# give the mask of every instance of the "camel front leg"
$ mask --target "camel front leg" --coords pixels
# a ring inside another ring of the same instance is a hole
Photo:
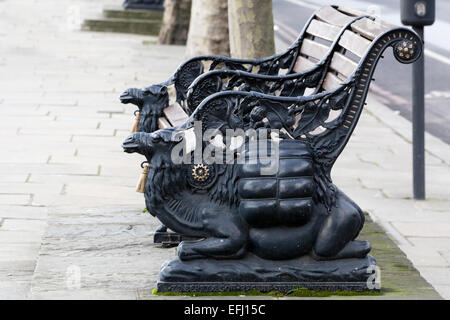
[[[207,222],[206,227],[210,236],[205,239],[197,241],[183,241],[178,247],[178,255],[181,260],[188,260],[204,258],[229,259],[236,259],[242,257],[246,250],[248,238],[248,232],[247,227],[243,224],[241,219],[238,217],[221,213],[213,219],[207,218],[208,224]]]

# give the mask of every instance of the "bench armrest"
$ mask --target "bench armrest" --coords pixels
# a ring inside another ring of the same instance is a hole
[[[229,128],[246,130],[251,129],[266,128],[270,130],[277,129],[281,138],[308,141],[323,157],[323,161],[329,161],[331,166],[341,149],[347,141],[346,135],[351,133],[347,124],[346,114],[353,106],[355,80],[349,80],[334,89],[306,96],[291,97],[287,96],[277,96],[258,92],[232,91],[224,91],[216,93],[204,99],[191,116],[186,125],[195,121],[201,121],[204,129],[216,129],[225,130]],[[218,122],[223,121],[223,125]]]
[[[350,79],[332,90],[325,91],[307,96],[278,96],[252,91],[223,91],[211,95],[202,101],[190,118],[199,121],[204,121],[216,112],[229,115],[238,114],[241,119],[237,122],[229,119],[222,119],[226,122],[237,123],[236,128],[245,129],[262,127],[255,123],[264,120],[264,126],[268,128],[283,130],[290,139],[312,139],[318,133],[310,133],[322,125],[326,129],[332,129],[341,124],[343,120],[339,116],[327,123],[331,110],[340,111],[343,115],[349,103],[355,81]],[[258,117],[254,117],[252,113],[254,108],[259,108]],[[309,123],[305,127],[302,122]],[[228,108],[226,110],[220,108]]]

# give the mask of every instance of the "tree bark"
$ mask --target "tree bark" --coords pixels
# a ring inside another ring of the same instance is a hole
[[[191,57],[199,55],[221,55],[228,56],[230,55],[229,46],[228,23],[228,5],[227,0],[192,0],[191,18],[187,43],[187,56]]]
[[[187,36],[189,27],[191,10],[191,4],[192,0],[165,0],[164,5],[164,13],[163,20],[158,40],[158,44],[162,44],[185,45],[187,40]]]
[[[228,12],[229,22],[230,44],[231,56],[237,58],[260,58],[270,56],[275,53],[274,30],[272,4],[272,0],[228,0]]]

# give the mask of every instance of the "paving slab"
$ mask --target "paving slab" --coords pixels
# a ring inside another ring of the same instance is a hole
[[[33,244],[40,243],[44,231],[41,232],[37,231],[33,232],[20,230],[21,231],[13,230],[4,230],[0,229],[0,241],[2,245],[11,243],[14,244],[21,244],[28,243]]]
[[[450,223],[446,223],[437,221],[435,222],[419,222],[421,223],[413,222],[394,222],[393,225],[395,228],[405,236],[414,237],[446,237],[450,235]]]
[[[32,198],[31,194],[23,193],[0,193],[0,204],[2,205],[6,204],[7,205],[29,205],[32,200]]]
[[[1,228],[2,231],[28,231],[37,232],[41,231],[45,229],[47,223],[46,221],[29,219],[28,219],[7,218],[3,220]]]

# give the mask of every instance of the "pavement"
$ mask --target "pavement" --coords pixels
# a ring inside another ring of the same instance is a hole
[[[81,17],[100,10],[102,5],[122,3],[114,0],[97,0],[94,4],[87,0],[0,0],[0,144],[0,299],[138,299],[144,291],[155,287],[159,267],[163,261],[175,255],[175,249],[162,249],[152,243],[152,234],[159,223],[145,212],[143,196],[134,191],[140,172],[141,156],[122,153],[121,142],[128,134],[132,123],[134,108],[119,104],[118,95],[128,87],[140,87],[166,80],[183,60],[185,48],[181,46],[159,46],[151,43],[156,39],[146,36],[81,32],[76,29]],[[349,143],[338,160],[332,173],[335,183],[354,200],[387,232],[421,274],[444,299],[450,298],[450,145],[426,133],[427,201],[412,200],[411,123],[370,95],[367,106]]]

